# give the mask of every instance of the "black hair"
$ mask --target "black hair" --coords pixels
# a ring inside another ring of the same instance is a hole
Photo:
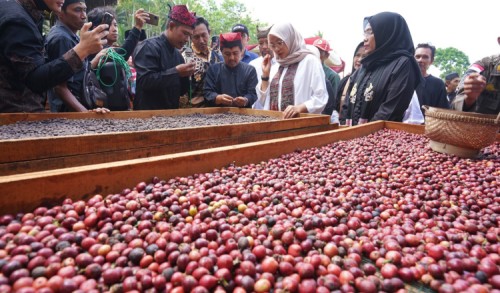
[[[201,17],[196,17],[196,21],[194,26],[196,27],[197,26],[203,24],[206,26],[208,31],[210,32],[210,29],[208,21],[203,17],[199,16]]]
[[[436,47],[428,43],[419,43],[416,48],[416,49],[421,48],[426,48],[431,50],[431,60],[434,60],[436,49]]]
[[[117,19],[117,15],[116,10],[114,7],[110,6],[105,6],[103,7],[102,7],[105,13],[106,12],[111,13],[115,19]]]
[[[87,17],[88,21],[92,22],[92,26],[91,29],[93,29],[99,25],[101,24],[104,14],[105,13],[102,7],[98,7],[94,8],[87,13]]]
[[[93,29],[101,24],[102,22],[103,17],[106,12],[111,13],[116,20],[117,17],[116,12],[114,8],[110,6],[104,6],[100,7],[97,7],[93,9],[89,12],[87,14],[88,21],[92,22],[92,26],[91,29]]]

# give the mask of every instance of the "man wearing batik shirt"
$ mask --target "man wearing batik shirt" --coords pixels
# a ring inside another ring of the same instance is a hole
[[[482,59],[473,63],[463,76],[457,89],[457,95],[451,106],[456,110],[463,111],[497,115],[500,111],[500,55],[493,55]],[[497,39],[500,45],[500,34]]]
[[[189,40],[193,32],[196,17],[189,11],[185,5],[177,5],[172,7],[168,17],[168,22],[166,30],[162,35],[148,39],[139,44],[134,53],[134,64],[137,72],[136,97],[134,101],[134,109],[143,110],[170,109],[175,109],[179,108],[179,100],[180,96],[188,91],[189,83],[189,77],[195,72],[195,63],[185,63],[184,59],[179,51]]]
[[[208,21],[204,17],[197,16],[197,20],[193,31],[191,48],[187,48],[182,54],[186,62],[193,61],[196,65],[195,73],[191,78],[191,91],[187,94],[180,97],[180,108],[202,107],[206,107],[203,90],[205,76],[208,69],[212,64],[222,62],[224,57],[217,51],[213,50],[209,47],[210,29]]]
[[[256,92],[257,78],[257,74],[254,67],[242,62],[240,59],[243,48],[240,33],[227,33],[220,35],[220,45],[222,54],[224,59],[224,63],[217,63],[210,66],[205,77],[204,94],[205,98],[209,105],[214,106],[251,107],[257,98]]]

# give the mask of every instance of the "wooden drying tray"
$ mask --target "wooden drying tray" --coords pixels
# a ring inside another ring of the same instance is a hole
[[[209,114],[228,113],[277,117],[277,121],[256,122],[241,124],[141,131],[53,137],[4,140],[0,140],[0,176],[73,167],[156,156],[250,142],[336,129],[338,124],[330,125],[328,115],[301,114],[300,118],[281,120],[281,112],[233,108],[198,108],[173,110],[113,112],[105,115],[93,113],[51,113],[29,114],[0,114],[0,125],[23,121],[43,120],[59,118],[76,119],[92,118],[103,119],[149,118],[156,116],[173,116],[197,113]]]
[[[259,162],[301,149],[305,149],[324,145],[341,140],[345,140],[368,135],[384,128],[404,130],[408,132],[420,134],[424,134],[424,127],[390,122],[378,121],[359,126],[295,136],[214,148],[166,155],[76,167],[0,177],[0,214],[33,211],[37,206],[60,204],[65,198],[80,199],[87,199],[95,194],[107,195],[120,192],[126,188],[131,188],[141,181],[149,182],[155,176],[164,179],[200,173],[211,172],[215,168],[220,168],[233,163],[240,165]]]

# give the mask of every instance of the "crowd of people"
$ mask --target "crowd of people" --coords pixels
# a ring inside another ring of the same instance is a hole
[[[212,38],[208,20],[192,12],[184,5],[170,6],[165,31],[159,36],[146,38],[143,28],[152,16],[142,9],[136,10],[134,27],[128,31],[123,45],[116,44],[119,35],[116,13],[111,7],[97,7],[88,12],[84,0],[43,0],[0,1],[0,113],[46,111],[46,104],[51,112],[94,111],[105,113],[111,111],[173,109],[188,107],[243,107],[283,112],[283,118],[297,117],[301,112],[331,115],[331,121],[347,125],[356,125],[376,120],[405,121],[409,111],[418,111],[421,105],[491,114],[500,112],[500,55],[490,56],[472,64],[462,77],[456,73],[447,73],[445,81],[431,75],[428,71],[434,60],[436,48],[427,43],[414,45],[410,30],[403,16],[392,12],[382,12],[363,19],[363,40],[355,48],[352,70],[342,78],[325,64],[332,47],[326,40],[318,38],[308,47],[300,33],[291,23],[281,23],[257,29],[258,54],[246,49],[251,36],[245,24],[235,24],[230,32]],[[55,12],[58,20],[46,36],[42,36],[43,10]]]

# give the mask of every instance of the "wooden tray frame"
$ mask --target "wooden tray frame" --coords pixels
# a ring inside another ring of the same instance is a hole
[[[120,192],[126,188],[131,188],[141,181],[149,182],[154,176],[164,179],[201,173],[210,172],[214,169],[223,167],[233,163],[239,165],[259,162],[301,149],[316,147],[342,140],[346,140],[365,136],[385,128],[390,129],[396,129],[417,134],[424,134],[424,126],[381,121],[377,121],[358,126],[343,128],[322,132],[241,144],[173,154],[108,163],[61,169],[0,177],[0,215],[7,213],[28,212],[41,205],[47,205],[60,204],[65,198],[80,199],[86,199],[95,194],[101,194],[106,195]],[[500,141],[499,135],[496,141]]]
[[[329,117],[324,115],[302,114],[300,118],[275,121],[257,122],[242,124],[197,127],[146,131],[107,133],[103,134],[4,140],[0,140],[0,176],[73,167],[156,156],[250,142],[336,129],[338,124],[330,125]],[[0,114],[0,125],[23,121],[41,120],[58,118],[77,119],[89,118],[108,119],[147,118],[155,116],[167,116],[186,115],[196,113],[212,114],[223,113],[231,113],[261,116],[273,116],[280,119],[283,114],[279,112],[233,108],[198,108],[190,109],[151,111],[115,112],[104,115],[91,113]]]
[[[345,140],[368,135],[385,127],[401,129],[411,132],[423,133],[423,127],[400,124],[386,123],[381,121],[359,126],[316,133],[299,135],[291,137],[274,139],[179,153],[121,161],[50,170],[5,176],[0,177],[0,214],[30,211],[41,205],[51,205],[62,202],[64,198],[81,199],[86,199],[95,194],[107,194],[120,192],[125,188],[129,188],[142,181],[148,182],[155,176],[165,179],[199,173],[210,172],[215,168],[219,168],[234,163],[240,165],[266,160],[295,150],[299,148],[304,149],[324,145],[341,140]]]

